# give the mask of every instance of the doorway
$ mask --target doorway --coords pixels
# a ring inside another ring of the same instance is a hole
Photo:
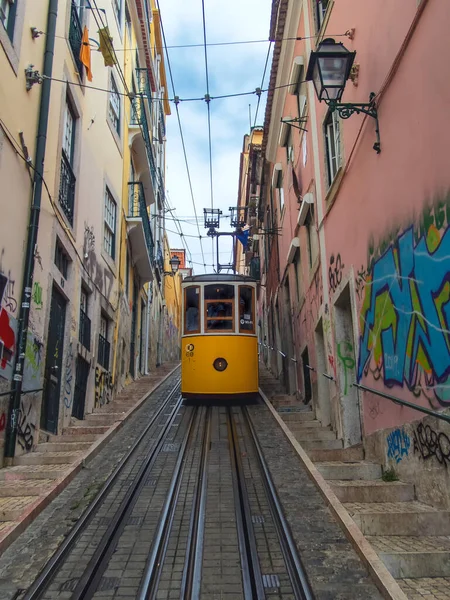
[[[137,286],[135,280],[133,283],[133,293],[132,314],[131,329],[130,350],[129,374],[134,378],[135,376],[135,352],[136,348],[135,343],[136,338],[137,320],[137,309],[138,311],[137,303],[138,291]]]
[[[357,388],[352,385],[356,378],[356,364],[354,348],[354,334],[349,284],[347,285],[334,305],[335,317],[335,331],[337,363],[339,378],[340,402],[341,420],[343,433],[344,447],[360,443],[362,438],[359,394]]]
[[[59,411],[59,402],[61,383],[61,378],[66,310],[66,301],[54,286],[52,292],[50,319],[47,339],[46,358],[44,376],[44,388],[41,415],[41,428],[51,433],[57,434],[57,430]]]
[[[301,355],[302,361],[303,370],[304,388],[304,403],[307,404],[311,401],[312,397],[312,389],[310,372],[309,363],[309,354],[307,346]]]
[[[321,422],[323,426],[328,426],[331,422],[331,415],[330,392],[328,380],[322,375],[327,372],[326,350],[322,318],[315,332],[316,366],[317,364],[317,390],[316,415]]]
[[[140,332],[140,349],[139,366],[139,370],[142,376],[145,374],[145,335],[146,313],[146,306],[145,302],[141,299],[141,309]]]
[[[74,397],[72,409],[72,416],[80,420],[84,419],[86,393],[90,367],[89,363],[80,356],[78,356],[76,362],[76,371],[75,384]]]

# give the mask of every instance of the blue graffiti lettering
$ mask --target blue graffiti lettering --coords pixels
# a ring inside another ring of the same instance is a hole
[[[394,459],[398,464],[403,458],[403,456],[408,456],[411,443],[409,435],[402,429],[394,429],[387,437],[387,443],[388,449],[387,454],[388,458]]]

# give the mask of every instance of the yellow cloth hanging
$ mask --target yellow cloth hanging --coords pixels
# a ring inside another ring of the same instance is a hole
[[[100,38],[100,46],[98,50],[102,53],[104,60],[104,64],[111,67],[117,64],[117,60],[116,60],[112,42],[113,42],[113,38],[110,36],[108,26],[98,31]]]
[[[83,31],[82,42],[80,50],[80,54],[79,56],[80,60],[86,69],[87,79],[91,82],[93,78],[91,68],[91,49],[89,43],[89,36],[87,27],[85,26]]]

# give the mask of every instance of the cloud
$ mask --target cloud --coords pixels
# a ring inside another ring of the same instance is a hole
[[[213,185],[213,205],[227,213],[230,206],[236,205],[238,186],[240,155],[244,136],[250,129],[249,104],[253,125],[258,97],[251,95],[212,100],[209,105],[211,124]],[[268,43],[208,46],[207,53],[208,58],[209,92],[212,96],[250,92],[260,86],[268,49]],[[244,0],[238,5],[222,0],[208,0],[205,4],[207,43],[268,39],[271,0]],[[179,105],[179,110],[196,209],[199,219],[199,229],[202,236],[207,235],[203,225],[203,208],[211,205],[208,123],[208,107],[204,100],[194,102],[182,101]],[[194,212],[175,107],[172,103],[172,114],[167,120],[166,185],[171,204],[180,218],[193,216]],[[162,21],[168,46],[203,43],[202,6],[201,0],[187,2],[183,0],[165,0],[160,3]],[[169,48],[169,58],[176,93],[181,99],[203,98],[207,90],[204,51],[204,47],[196,48]],[[185,237],[193,261],[203,263],[197,226],[191,222],[179,222],[184,234],[197,236],[197,239]],[[232,238],[224,238],[220,245],[220,263],[229,262]],[[206,264],[212,264],[211,239],[201,239]],[[169,233],[171,247],[180,247],[181,240],[179,236]],[[265,96],[261,100],[257,124],[263,124]],[[220,232],[230,230],[229,219],[222,219]],[[176,230],[173,221],[167,221],[167,229]],[[195,273],[204,272],[204,268],[194,264]],[[267,86],[270,68],[269,64],[266,79]],[[169,97],[174,93],[169,84]]]

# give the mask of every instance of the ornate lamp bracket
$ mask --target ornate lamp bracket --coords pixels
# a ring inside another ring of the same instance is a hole
[[[331,100],[327,102],[331,112],[337,111],[338,115],[343,119],[349,119],[354,113],[358,114],[363,113],[375,119],[376,123],[376,141],[373,146],[378,155],[381,151],[380,137],[378,115],[375,100],[375,93],[372,92],[369,97],[369,103],[363,103],[359,104],[351,103],[341,103]]]

